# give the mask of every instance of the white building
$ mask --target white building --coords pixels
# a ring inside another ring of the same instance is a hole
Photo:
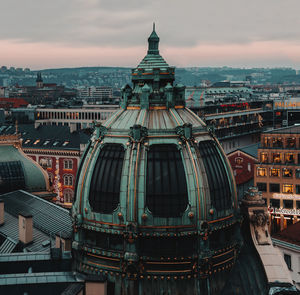
[[[300,288],[300,222],[295,223],[289,226],[284,230],[280,232],[273,235],[272,239],[274,246],[278,247],[280,250],[286,263],[291,274],[292,279],[296,283],[298,288]]]
[[[118,105],[85,105],[80,108],[36,108],[36,124],[46,125],[70,126],[71,132],[76,130],[88,128],[93,126],[93,121],[99,122],[103,122],[111,116],[113,112],[120,108]]]

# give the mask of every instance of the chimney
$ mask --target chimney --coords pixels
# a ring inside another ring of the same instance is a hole
[[[4,201],[0,199],[0,226],[4,224]]]
[[[62,252],[71,251],[71,244],[72,246],[71,240],[71,236],[64,232],[61,232],[56,234],[56,240],[55,247],[57,248],[61,248]]]
[[[33,240],[33,217],[31,214],[23,213],[19,213],[19,241],[26,245],[27,244],[31,243]]]
[[[37,129],[39,128],[40,124],[40,122],[36,121],[34,123],[34,128]]]

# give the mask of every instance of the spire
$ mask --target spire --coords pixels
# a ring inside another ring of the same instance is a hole
[[[146,53],[150,54],[159,55],[159,49],[158,51],[159,42],[159,38],[155,30],[155,23],[153,23],[153,30],[151,34],[148,39],[148,52]]]

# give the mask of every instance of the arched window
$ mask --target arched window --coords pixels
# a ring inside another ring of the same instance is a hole
[[[69,189],[65,189],[63,193],[64,198],[64,202],[67,203],[73,203],[73,200],[74,194],[73,190]]]
[[[73,175],[67,174],[63,176],[64,184],[66,186],[73,186]]]
[[[119,203],[121,176],[122,169],[125,151],[121,144],[107,144],[103,146],[100,152],[94,168],[93,175],[91,180],[89,198],[89,202],[93,210],[93,211],[101,213],[112,213],[112,211],[116,209]]]
[[[222,159],[220,150],[215,141],[210,140],[199,142],[199,150],[205,169],[207,177],[209,187],[211,202],[212,206],[217,210],[222,210],[231,208],[231,191],[228,176],[226,171],[227,167],[226,167],[223,159]]]
[[[186,178],[181,155],[176,145],[172,144],[159,144],[155,145],[151,145],[148,152],[147,157],[146,193],[146,205],[154,216],[163,217],[178,217],[185,211],[188,203],[188,196]]]

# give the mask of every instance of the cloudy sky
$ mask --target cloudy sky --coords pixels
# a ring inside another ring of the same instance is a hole
[[[0,65],[26,67],[33,69],[87,66],[136,66],[145,54],[148,36],[152,29],[152,22],[155,21],[157,32],[160,37],[160,52],[170,65],[180,66],[222,66],[245,67],[272,67],[285,66],[300,69],[300,0],[157,0],[1,0],[0,35]]]

